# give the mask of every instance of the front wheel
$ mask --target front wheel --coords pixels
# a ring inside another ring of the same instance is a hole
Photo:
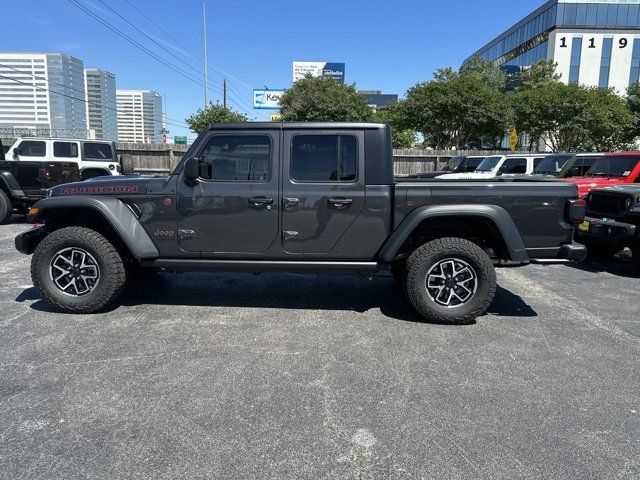
[[[122,258],[112,243],[97,231],[82,227],[67,227],[55,231],[44,238],[34,252],[31,264],[31,273],[33,282],[43,299],[61,311],[71,313],[92,313],[102,310],[116,299],[124,286],[126,275]]]
[[[8,224],[12,217],[13,210],[11,201],[8,195],[2,190],[0,190],[0,225]]]
[[[496,274],[491,260],[485,252],[475,244],[467,240],[455,237],[435,239],[423,245],[414,251],[407,260],[404,284],[406,295],[413,308],[425,319],[452,324],[466,324],[485,313],[493,299],[496,289]]]

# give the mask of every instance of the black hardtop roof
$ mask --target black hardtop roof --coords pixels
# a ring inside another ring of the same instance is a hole
[[[294,129],[382,129],[386,127],[386,124],[369,122],[239,122],[235,123],[222,123],[212,124],[208,130],[223,130],[227,129],[232,130],[249,129],[253,130],[258,129],[275,129],[279,130]]]

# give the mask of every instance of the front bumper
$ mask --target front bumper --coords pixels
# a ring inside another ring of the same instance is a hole
[[[38,225],[16,236],[15,239],[15,248],[21,253],[28,255],[32,254],[37,246],[44,237],[45,235],[45,225]]]
[[[576,233],[577,239],[583,239],[596,240],[607,243],[624,243],[634,237],[637,229],[636,225],[607,219],[601,219],[590,217],[585,217],[585,226],[588,221],[588,229],[578,229]]]

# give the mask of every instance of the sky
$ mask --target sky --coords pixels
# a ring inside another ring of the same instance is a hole
[[[402,95],[415,83],[430,80],[436,68],[450,66],[457,69],[465,58],[541,5],[544,0],[413,0],[384,1],[380,0],[205,0],[206,8],[209,100],[222,103],[222,78],[228,78],[228,106],[258,120],[266,120],[271,112],[252,109],[252,89],[267,87],[275,90],[291,86],[292,61],[345,62],[346,83],[355,83],[358,89],[377,90]],[[10,16],[5,16],[0,41],[0,52],[60,52],[81,59],[86,67],[96,67],[115,73],[117,88],[150,89],[165,95],[170,134],[194,136],[183,120],[204,105],[202,45],[202,0],[1,0],[0,4],[12,6]],[[158,57],[154,58],[118,35],[74,4],[78,4]]]

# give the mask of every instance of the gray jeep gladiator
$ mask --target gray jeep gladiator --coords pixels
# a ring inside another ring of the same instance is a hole
[[[424,180],[394,181],[390,127],[383,124],[361,123],[266,123],[216,124],[201,134],[169,176],[105,177],[53,187],[49,197],[37,202],[29,213],[36,226],[15,238],[18,251],[32,255],[31,271],[33,281],[42,298],[62,311],[86,313],[101,310],[118,298],[128,275],[159,271],[224,271],[358,274],[372,279],[376,273],[390,272],[401,281],[409,302],[423,318],[447,323],[467,323],[485,312],[494,297],[496,285],[495,265],[524,265],[536,259],[583,260],[586,248],[573,242],[574,226],[584,219],[584,200],[578,200],[576,185],[557,181],[515,178],[484,180]]]

